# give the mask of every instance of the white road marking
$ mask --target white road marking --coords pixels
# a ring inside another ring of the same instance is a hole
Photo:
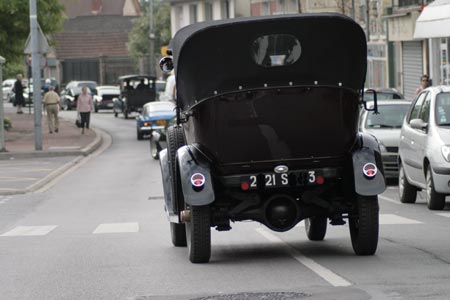
[[[10,196],[0,196],[0,204],[4,204],[12,199]]]
[[[0,236],[4,237],[25,236],[42,236],[46,235],[52,231],[58,226],[56,225],[48,225],[46,226],[19,226],[1,235]]]
[[[94,234],[115,233],[132,233],[139,232],[139,224],[137,223],[104,223],[106,224],[101,224],[97,227],[93,233]]]
[[[351,283],[335,273],[321,265],[317,263],[313,260],[305,256],[297,250],[290,246],[286,243],[280,238],[273,234],[261,228],[254,229],[263,236],[270,241],[275,243],[279,243],[283,245],[287,253],[289,253],[292,257],[326,281],[332,285],[336,287],[343,286],[348,286],[352,285]]]
[[[378,198],[382,200],[390,202],[396,204],[400,205],[401,203],[398,201],[382,195],[378,195]]]
[[[450,218],[450,213],[437,213],[435,214],[443,217]]]
[[[394,225],[413,224],[422,224],[424,223],[416,220],[403,217],[393,214],[380,214],[379,223],[381,225]]]

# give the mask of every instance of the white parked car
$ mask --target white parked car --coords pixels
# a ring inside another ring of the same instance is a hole
[[[427,208],[434,210],[442,210],[445,205],[445,197],[450,194],[450,86],[438,86],[427,88],[416,97],[403,123],[401,134],[399,150],[399,161],[400,165],[399,176],[399,191],[401,203],[415,203],[417,191],[422,189],[426,191]]]
[[[16,79],[7,79],[3,81],[2,85],[2,89],[3,101],[7,101],[10,97],[10,96],[13,92],[14,82],[15,84]]]

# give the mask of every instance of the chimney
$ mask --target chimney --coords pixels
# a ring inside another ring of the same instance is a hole
[[[97,15],[101,13],[103,5],[102,4],[102,0],[92,0],[92,13],[93,15]]]

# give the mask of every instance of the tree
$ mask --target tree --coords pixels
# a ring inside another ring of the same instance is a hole
[[[145,12],[145,15],[135,20],[133,28],[129,36],[130,50],[132,57],[139,57],[148,56],[150,48],[149,27],[150,18],[148,15],[148,2],[141,2]],[[171,38],[170,27],[170,5],[166,1],[156,0],[154,3],[154,22],[155,44],[155,55],[159,54],[159,49],[163,46],[168,44]]]
[[[7,59],[4,68],[4,78],[15,77],[15,74],[23,72],[25,61],[24,49],[25,43],[30,31],[29,14],[29,0],[9,0],[7,1],[0,1],[0,15],[4,17],[0,17],[0,55]],[[38,21],[43,32],[49,35],[62,29],[64,7],[59,0],[37,0]]]

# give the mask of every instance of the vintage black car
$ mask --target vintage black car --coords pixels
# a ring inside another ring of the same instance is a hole
[[[293,229],[298,222],[305,220],[306,235],[312,241],[324,240],[328,222],[332,225],[344,225],[348,220],[353,250],[358,255],[373,255],[377,249],[379,225],[379,208],[377,195],[385,191],[385,180],[378,142],[373,136],[358,132],[358,121],[360,98],[366,75],[367,54],[365,34],[359,25],[348,17],[336,14],[307,14],[246,18],[199,23],[182,28],[172,40],[168,57],[163,58],[159,64],[164,71],[174,68],[177,88],[176,112],[178,124],[168,128],[168,148],[159,152],[165,196],[165,209],[170,222],[172,241],[175,246],[187,246],[190,261],[196,263],[208,262],[211,254],[211,227],[219,231],[231,230],[230,222],[252,220],[263,223],[271,230],[282,232]]]
[[[127,119],[130,114],[134,112],[141,112],[144,104],[156,100],[156,78],[148,75],[126,75],[118,78],[120,87],[120,96],[113,99],[113,104],[114,116],[117,117],[119,113],[123,113],[124,117]]]

